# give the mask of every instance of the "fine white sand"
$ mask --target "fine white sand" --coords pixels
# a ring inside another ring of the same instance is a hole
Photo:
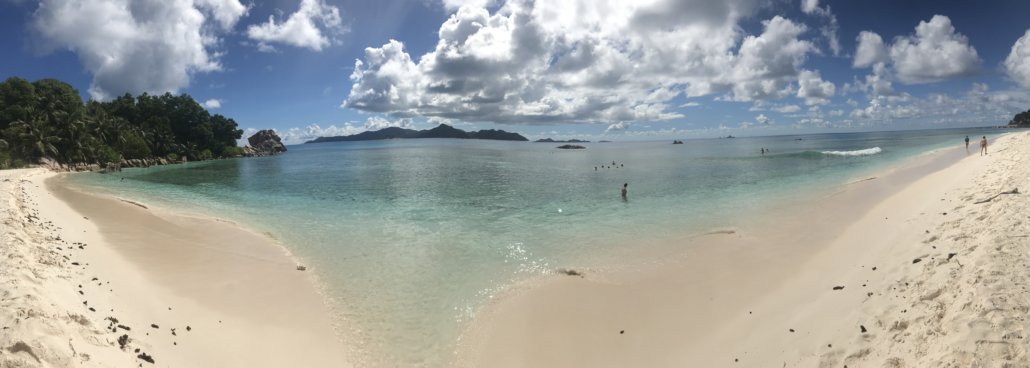
[[[57,176],[42,169],[0,171],[0,307],[0,367],[218,367],[349,366],[347,353],[334,331],[324,298],[317,292],[310,273],[300,271],[285,251],[267,238],[223,221],[180,216],[110,198],[80,193],[46,179]]]
[[[1030,267],[1030,194],[1003,194],[986,203],[974,203],[1015,188],[1030,193],[1030,132],[1005,135],[991,145],[989,155],[967,154],[964,148],[948,149],[872,179],[857,181],[826,197],[809,199],[773,215],[761,226],[697,237],[666,247],[661,265],[632,271],[598,272],[583,270],[583,277],[556,275],[521,286],[486,306],[463,337],[456,365],[478,367],[928,367],[1028,366],[1030,295],[1027,290]]]

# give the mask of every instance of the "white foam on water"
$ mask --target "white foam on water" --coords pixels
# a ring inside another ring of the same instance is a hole
[[[878,154],[882,152],[882,149],[879,147],[874,147],[872,148],[864,149],[860,150],[846,151],[822,151],[821,153],[826,155],[843,156],[862,156]]]

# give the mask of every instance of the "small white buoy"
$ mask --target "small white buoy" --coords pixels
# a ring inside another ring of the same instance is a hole
[[[562,213],[562,209],[560,207],[558,210],[559,213]]]

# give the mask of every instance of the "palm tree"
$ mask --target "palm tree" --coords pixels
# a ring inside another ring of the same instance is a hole
[[[19,151],[24,157],[33,158],[56,157],[59,153],[56,145],[60,143],[61,138],[54,134],[53,129],[44,121],[37,117],[27,121],[19,120],[12,123],[10,128],[14,135],[19,146]]]

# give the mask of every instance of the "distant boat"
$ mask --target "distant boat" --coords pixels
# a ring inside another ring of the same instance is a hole
[[[728,139],[737,138],[731,135],[727,135],[729,136],[724,137]]]
[[[678,140],[674,140],[672,144],[683,144],[683,141]]]

